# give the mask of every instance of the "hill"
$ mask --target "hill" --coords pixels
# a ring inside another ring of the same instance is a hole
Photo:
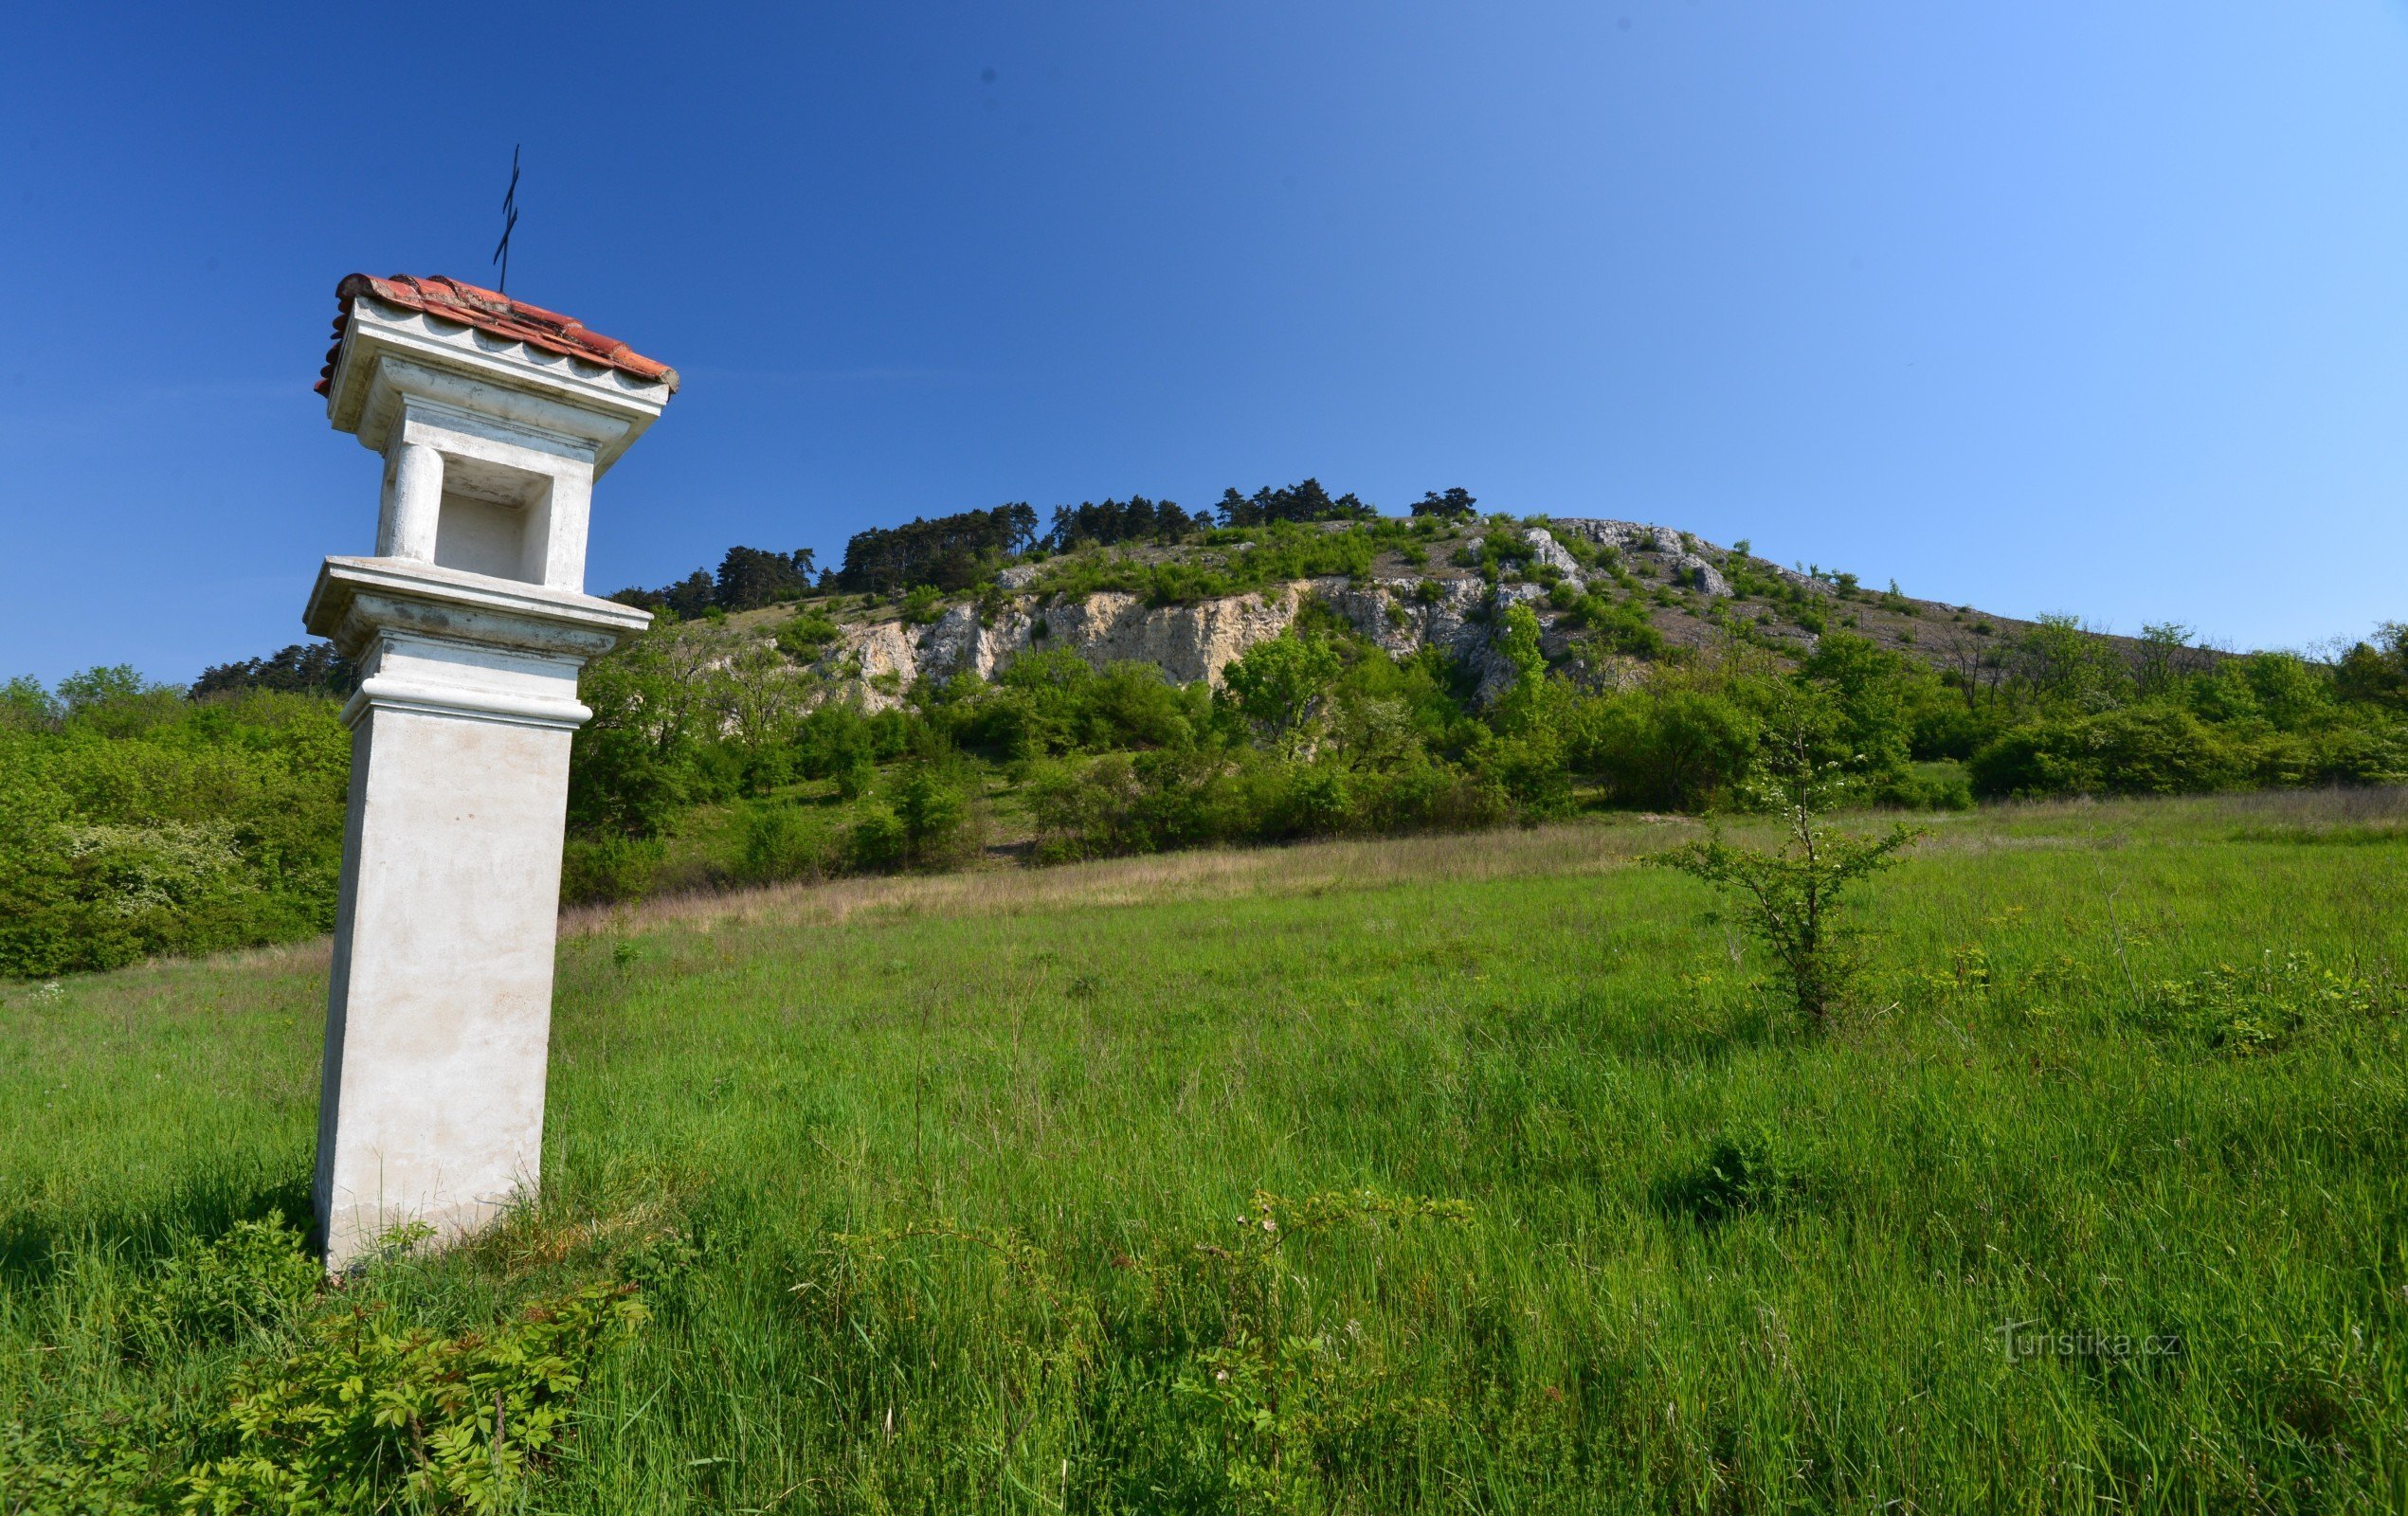
[[[1834,627],[1922,662],[1977,693],[2004,680],[2011,652],[2041,623],[1861,587],[1854,573],[1788,568],[1661,526],[1583,517],[1357,518],[1199,530],[1171,542],[1141,541],[1027,554],[998,565],[959,589],[810,599],[841,629],[808,666],[821,676],[854,680],[873,707],[924,677],[940,682],[966,671],[988,677],[1030,649],[1066,648],[1092,661],[1150,661],[1175,682],[1212,680],[1253,645],[1282,634],[1315,601],[1393,658],[1433,648],[1477,669],[1480,692],[1491,697],[1513,677],[1494,645],[1509,607],[1526,605],[1536,616],[1549,664],[1580,676],[1632,681],[1651,663],[1739,643],[1792,659],[1809,655]],[[2169,627],[2139,640],[2081,633],[2105,658],[2201,669],[2217,657]]]
[[[803,879],[1044,863],[1217,844],[1488,828],[1597,812],[1744,812],[1755,803],[1764,741],[1803,724],[1865,804],[1935,811],[2013,797],[2176,793],[2408,781],[2408,631],[2396,627],[2337,659],[2204,651],[2173,627],[2127,640],[2094,635],[2070,620],[2019,621],[1862,586],[1846,572],[1790,568],[1666,528],[1582,517],[1477,517],[1462,491],[1430,496],[1412,517],[1383,517],[1312,482],[1224,499],[1212,518],[1142,497],[1063,508],[1043,535],[1024,505],[861,532],[824,571],[805,552],[732,549],[718,570],[625,597],[659,608],[656,628],[586,670],[583,695],[596,714],[573,744],[564,896],[580,904]],[[212,669],[189,695],[148,685],[133,669],[91,670],[51,691],[21,678],[0,690],[0,975],[36,976],[274,941],[322,930],[332,912],[349,751],[335,715],[348,670],[319,650],[297,648]]]

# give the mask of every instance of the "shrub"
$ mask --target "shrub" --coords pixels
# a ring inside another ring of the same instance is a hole
[[[1050,761],[1032,767],[1023,789],[1023,803],[1037,830],[1036,858],[1039,862],[1051,863],[1150,851],[1157,845],[1144,810],[1147,794],[1129,754],[1109,754],[1085,763]]]
[[[1575,715],[1574,763],[1602,777],[1613,799],[1620,803],[1662,810],[1702,811],[1738,791],[1754,769],[1761,724],[1747,710],[1720,691],[1683,685],[1661,677],[1640,690],[1600,696]]]
[[[612,904],[641,899],[650,892],[665,859],[665,846],[657,839],[607,836],[596,839],[570,838],[564,845],[561,896],[566,905]]]
[[[903,822],[888,805],[873,800],[860,810],[848,833],[847,858],[851,868],[863,872],[885,872],[902,864],[908,855],[909,838]]]
[[[781,623],[773,635],[778,647],[795,661],[806,663],[815,662],[842,635],[842,629],[835,621],[822,611],[808,611],[797,615]]]
[[[1983,796],[2034,796],[2058,794],[2171,794],[2232,788],[2246,773],[2246,753],[2188,712],[2169,705],[2152,704],[2109,711],[2093,715],[2043,719],[2010,730],[1977,750],[1968,766],[1974,789]]]
[[[2398,1015],[2401,1008],[2397,986],[2378,983],[2350,970],[2333,968],[2309,954],[2290,951],[2278,959],[2271,950],[2252,968],[2221,965],[2183,980],[2161,982],[2147,990],[2134,1015],[2145,1028],[2191,1038],[2220,1051],[2243,1056],[2275,1052],[2299,1038],[2346,1029]]]
[[[1829,718],[1802,701],[1780,712],[1775,738],[1767,746],[1767,798],[1780,806],[1788,835],[1783,849],[1767,852],[1731,846],[1720,834],[1649,859],[1719,888],[1734,898],[1740,920],[1773,954],[1786,999],[1804,1021],[1819,1028],[1829,1021],[1855,973],[1839,910],[1856,883],[1898,862],[1897,854],[1922,834],[1901,825],[1877,838],[1860,839],[1831,832],[1820,821],[1846,782],[1841,762],[1829,756]]]
[[[763,884],[821,875],[825,870],[825,850],[819,831],[806,812],[789,803],[758,803],[744,808],[739,824],[740,850],[734,875],[743,883]]]
[[[186,1345],[221,1342],[241,1334],[287,1326],[308,1308],[327,1281],[324,1269],[304,1249],[304,1237],[280,1217],[241,1223],[214,1241],[182,1240],[133,1308],[135,1339],[152,1353]]]
[[[395,1324],[382,1302],[325,1313],[310,1323],[302,1345],[288,1356],[238,1370],[229,1401],[204,1432],[207,1453],[182,1480],[185,1508],[218,1511],[257,1509],[506,1508],[531,1467],[556,1448],[569,1428],[570,1403],[603,1348],[636,1332],[649,1313],[627,1286],[593,1285],[531,1307],[516,1321],[448,1338]]]
[[[333,700],[319,696],[253,691],[195,703],[126,682],[106,670],[64,682],[55,725],[0,725],[0,975],[31,976],[112,967],[161,953],[199,953],[299,938],[332,928],[351,747]]]
[[[1975,799],[1969,776],[1964,765],[1952,761],[1912,765],[1874,778],[1870,793],[1876,803],[1905,809],[1946,811],[1961,811],[1972,808]]]
[[[1777,1211],[1801,1188],[1801,1169],[1777,1128],[1760,1122],[1734,1134],[1717,1135],[1698,1164],[1668,1176],[1657,1183],[1654,1196],[1660,1209],[1709,1228],[1746,1213]]]
[[[970,807],[961,786],[928,762],[910,763],[893,788],[893,813],[903,833],[903,860],[915,868],[932,867],[954,861],[971,848]]]

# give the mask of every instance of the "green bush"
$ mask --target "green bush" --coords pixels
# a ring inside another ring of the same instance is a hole
[[[1754,770],[1760,720],[1729,694],[1660,678],[1639,690],[1603,695],[1580,711],[1573,752],[1580,768],[1598,774],[1618,803],[1660,810],[1699,811],[1730,799]]]
[[[570,837],[564,845],[561,894],[565,905],[612,904],[641,899],[650,892],[666,859],[665,848],[659,839],[607,836],[591,839]]]
[[[280,1359],[245,1366],[234,1377],[228,1402],[203,1434],[204,1455],[182,1480],[183,1507],[215,1512],[391,1508],[495,1510],[509,1507],[531,1467],[558,1447],[570,1429],[570,1403],[603,1349],[639,1330],[649,1313],[629,1287],[598,1283],[527,1308],[516,1320],[450,1337],[395,1322],[382,1302],[324,1312],[309,1323],[299,1347]]]
[[[1915,810],[1961,811],[1972,808],[1975,801],[1970,776],[1964,765],[1951,761],[1914,764],[1876,778],[1871,788],[1871,796],[1877,804]]]
[[[738,826],[740,850],[733,876],[742,883],[764,884],[820,876],[826,872],[827,851],[821,831],[806,813],[790,803],[762,801],[745,808]]]
[[[892,789],[892,811],[903,834],[903,861],[915,868],[935,868],[958,861],[974,848],[976,839],[969,802],[960,782],[924,760],[908,765]]]
[[[1022,787],[1023,803],[1037,833],[1035,855],[1039,862],[1053,863],[1152,851],[1159,843],[1142,806],[1148,793],[1137,778],[1132,755],[1115,752],[1087,762],[1046,760],[1031,767]]]
[[[188,1237],[180,1242],[133,1308],[136,1341],[153,1354],[194,1345],[222,1342],[245,1334],[286,1326],[307,1310],[327,1282],[324,1268],[305,1251],[303,1236],[280,1218],[237,1223],[226,1235],[208,1242]]]
[[[1199,685],[1183,688],[1170,682],[1155,663],[1119,659],[1098,668],[1069,649],[1059,649],[1026,655],[1011,663],[991,685],[969,674],[955,678],[928,704],[929,713],[959,746],[1014,762],[1072,752],[1186,747],[1197,739],[1211,720],[1210,691]]]
[[[335,701],[324,696],[260,691],[197,702],[95,676],[65,681],[54,722],[0,723],[0,976],[33,976],[111,967],[158,954],[194,954],[291,940],[332,929],[351,747]]]
[[[1761,1122],[1734,1134],[1717,1135],[1697,1163],[1662,1177],[1654,1187],[1654,1198],[1659,1209],[1710,1228],[1747,1213],[1773,1212],[1786,1207],[1802,1190],[1802,1168],[1778,1128]]]
[[[816,661],[827,648],[841,639],[842,631],[837,623],[824,612],[815,610],[801,613],[781,623],[773,635],[778,647],[796,661],[806,663]]]
[[[864,805],[853,822],[848,835],[847,860],[852,869],[861,872],[886,872],[900,866],[907,858],[910,842],[906,826],[892,808],[875,799]]]
[[[1968,764],[1974,791],[1983,796],[2037,796],[2058,794],[2170,794],[2210,791],[2236,786],[2248,772],[2247,751],[2184,710],[2165,704],[2115,709],[2093,715],[2044,719],[2010,730],[1984,746]]]

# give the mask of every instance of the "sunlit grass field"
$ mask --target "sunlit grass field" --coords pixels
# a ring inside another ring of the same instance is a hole
[[[333,1294],[443,1333],[471,1330],[592,1279],[634,1280],[652,1316],[573,1393],[569,1437],[503,1492],[504,1507],[544,1511],[2366,1510],[2408,1507],[2408,797],[2365,793],[1990,810],[1954,818],[1861,898],[1866,970],[1856,1008],[1825,1035],[1794,1029],[1756,989],[1763,960],[1693,881],[1634,861],[1693,834],[1694,823],[1629,819],[1585,826],[839,884],[570,917],[560,954],[543,1200],[475,1247],[384,1263]],[[136,1345],[132,1325],[175,1245],[276,1212],[306,1215],[324,977],[322,947],[8,988],[0,1018],[0,1408],[21,1503],[37,1461],[137,1428],[133,1489],[163,1489],[208,1444],[231,1374],[290,1351],[289,1323]]]

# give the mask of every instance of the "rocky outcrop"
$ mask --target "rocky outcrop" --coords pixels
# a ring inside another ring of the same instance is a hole
[[[1732,590],[1716,565],[1697,550],[1709,546],[1696,542],[1680,532],[1644,524],[1604,519],[1555,517],[1552,524],[1568,535],[1575,535],[1602,546],[1610,546],[1626,556],[1645,556],[1663,564],[1674,582],[1693,587],[1711,597],[1729,597]],[[1717,558],[1723,554],[1721,549],[1712,549]]]
[[[862,698],[873,711],[899,703],[903,693],[922,677],[941,681],[968,672],[989,678],[1024,654],[1061,647],[1099,666],[1116,660],[1151,661],[1175,682],[1219,682],[1224,669],[1254,646],[1280,636],[1294,623],[1307,600],[1317,600],[1393,657],[1409,657],[1425,647],[1438,647],[1477,673],[1479,698],[1488,699],[1511,682],[1514,672],[1491,646],[1497,617],[1508,604],[1545,599],[1542,587],[1519,583],[1492,588],[1479,579],[1305,579],[1254,592],[1175,605],[1150,605],[1133,595],[1114,591],[1052,602],[1023,595],[983,620],[976,605],[951,606],[934,623],[918,628],[892,621],[854,626],[817,661],[814,671],[836,681],[859,682]]]
[[[1548,568],[1567,576],[1578,577],[1581,572],[1581,566],[1546,528],[1530,528],[1524,534],[1534,563],[1542,567]]]
[[[1154,605],[1128,592],[1101,592],[1069,600],[1037,593],[1038,566],[1018,564],[997,574],[1003,604],[951,605],[934,623],[916,627],[890,622],[855,625],[818,661],[816,671],[838,681],[856,681],[872,708],[893,705],[920,678],[941,681],[968,672],[989,678],[1031,651],[1065,648],[1098,665],[1122,659],[1152,662],[1174,681],[1219,683],[1226,665],[1292,626],[1308,599],[1317,600],[1390,655],[1402,659],[1436,647],[1476,675],[1477,699],[1491,699],[1512,682],[1514,670],[1496,650],[1494,639],[1508,606],[1526,603],[1541,613],[1543,643],[1551,657],[1571,650],[1576,631],[1547,610],[1548,589],[1530,581],[1499,584],[1436,570],[1433,577],[1335,577],[1295,581],[1252,592],[1174,605]],[[1516,528],[1532,565],[1580,582],[1589,577],[1564,541],[1580,540],[1613,549],[1630,562],[1650,564],[1666,579],[1718,598],[1732,592],[1718,566],[1725,550],[1661,527],[1599,518],[1554,517],[1548,526]],[[1482,539],[1474,536],[1467,545],[1476,558]]]

